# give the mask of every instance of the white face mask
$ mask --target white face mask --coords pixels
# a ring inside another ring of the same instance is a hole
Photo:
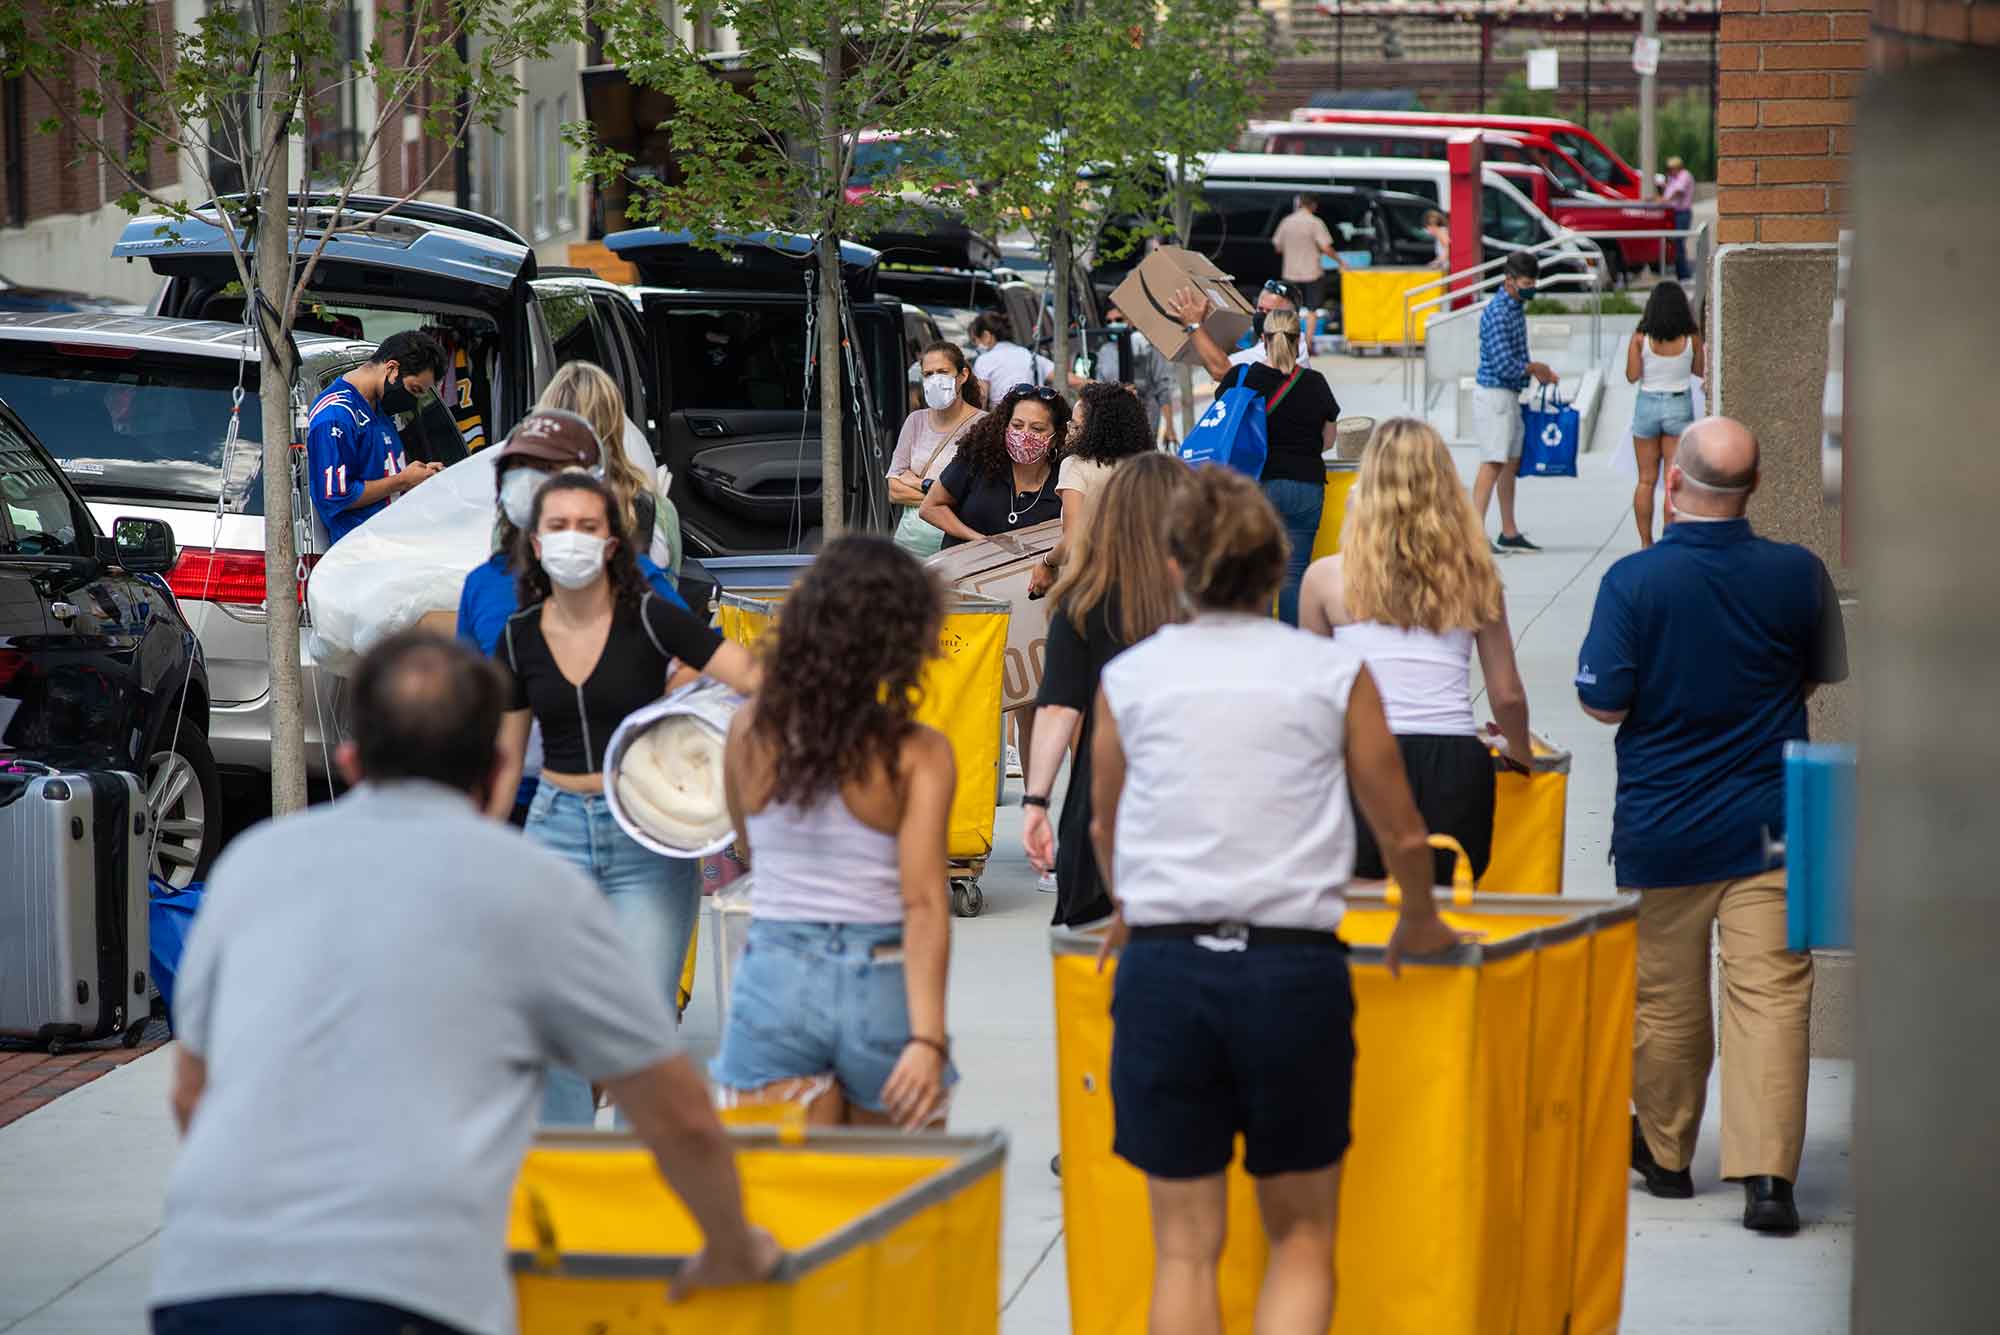
[[[534,501],[546,477],[532,468],[518,467],[502,478],[499,493],[499,501],[504,514],[516,528],[525,528],[531,520]]]
[[[592,584],[603,572],[609,539],[590,535],[576,530],[564,530],[540,534],[540,563],[554,584],[567,589],[580,589]]]
[[[932,373],[924,376],[922,381],[924,398],[927,406],[932,409],[941,411],[949,407],[960,395],[955,377],[948,373]]]

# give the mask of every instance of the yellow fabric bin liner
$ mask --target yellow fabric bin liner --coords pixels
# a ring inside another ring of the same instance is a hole
[[[948,826],[948,856],[955,860],[981,860],[992,852],[994,823],[1000,785],[1002,691],[1010,605],[1000,600],[961,594],[947,595],[947,612],[940,638],[940,655],[925,666],[920,682],[922,698],[916,717],[950,739],[956,761],[957,783]],[[752,647],[771,623],[782,600],[782,593],[724,593],[719,614],[722,635],[733,642]]]
[[[1321,519],[1311,554],[1313,561],[1339,552],[1342,529],[1346,514],[1348,497],[1358,476],[1359,463],[1352,461],[1330,461],[1325,464],[1326,487]]]
[[[1567,798],[1571,753],[1531,733],[1533,756],[1530,774],[1520,774],[1500,764],[1496,751],[1494,831],[1488,867],[1480,880],[1480,889],[1490,892],[1561,895],[1564,877]]]
[[[1381,954],[1396,917],[1383,890],[1355,887],[1340,934],[1351,944],[1357,1052],[1350,1151],[1344,1162],[1337,1262],[1337,1335],[1550,1335],[1615,1328],[1622,1289],[1627,1181],[1624,1141],[1629,1094],[1636,895],[1599,900],[1455,894],[1445,920],[1486,937],[1436,961],[1406,962],[1399,980],[1388,977]],[[1113,1154],[1109,1067],[1115,962],[1098,974],[1096,935],[1059,930],[1052,934],[1065,1223],[1072,1327],[1076,1335],[1138,1335],[1146,1329],[1152,1258],[1144,1177]],[[1265,1262],[1265,1244],[1240,1148],[1229,1174],[1228,1240],[1220,1276],[1226,1330],[1249,1335]]]
[[[521,1335],[651,1335],[655,1332],[699,1331],[706,1335],[862,1335],[892,1330],[922,1335],[991,1335],[998,1330],[1002,1183],[1006,1140],[998,1131],[975,1136],[815,1130],[798,1137],[763,1127],[731,1130],[747,1216],[774,1235],[785,1253],[770,1284],[698,1292],[683,1304],[668,1306],[667,1283],[701,1247],[699,1227],[662,1181],[652,1155],[624,1133],[543,1133],[525,1157],[510,1208],[507,1238]]]
[[[1340,275],[1343,334],[1349,346],[1401,346],[1404,338],[1405,295],[1411,288],[1443,278],[1443,273],[1432,268],[1353,268]],[[1413,317],[1413,337],[1419,345],[1423,340],[1430,311],[1421,311]],[[1435,297],[1445,289],[1441,286],[1418,295],[1418,302]]]

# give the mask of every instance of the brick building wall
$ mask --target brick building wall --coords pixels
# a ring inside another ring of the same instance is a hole
[[[1846,180],[1856,99],[1867,69],[1890,69],[1967,46],[2000,48],[2000,0],[1803,0],[1801,0],[1722,0],[1718,60],[1718,242],[1834,242],[1847,209]]]

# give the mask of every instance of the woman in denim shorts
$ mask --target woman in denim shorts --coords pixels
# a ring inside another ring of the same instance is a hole
[[[1631,427],[1639,476],[1632,505],[1642,547],[1651,545],[1654,494],[1663,460],[1693,418],[1692,379],[1705,374],[1705,349],[1684,290],[1676,282],[1662,281],[1653,291],[1629,344],[1626,368],[1627,380],[1640,386]]]
[[[945,1020],[949,941],[947,823],[955,785],[954,757],[946,736],[914,720],[923,664],[937,652],[943,609],[941,589],[916,559],[886,539],[848,536],[827,546],[789,594],[769,642],[762,691],[735,717],[726,749],[725,786],[739,844],[753,875],[751,925],[711,1075],[719,1085],[760,1102],[795,1097],[829,1075],[838,1088],[812,1104],[811,1120],[920,1127],[941,1120],[944,1094],[955,1081]]]
[[[1324,1332],[1331,1322],[1341,1162],[1349,1141],[1354,1005],[1338,928],[1355,851],[1354,796],[1405,896],[1386,952],[1392,973],[1403,956],[1449,950],[1461,941],[1433,906],[1431,853],[1378,692],[1361,657],[1337,639],[1304,634],[1271,618],[1268,608],[1286,570],[1287,542],[1277,512],[1248,477],[1213,465],[1198,470],[1168,507],[1169,550],[1195,615],[1130,647],[1104,667],[1093,737],[1093,840],[1118,908],[1104,952],[1121,951],[1112,1005],[1114,1032],[1110,1069],[1115,1152],[1146,1175],[1155,1255],[1151,1329],[1222,1330],[1217,1273],[1228,1220],[1226,1173],[1240,1136],[1270,1249],[1257,1329]]]

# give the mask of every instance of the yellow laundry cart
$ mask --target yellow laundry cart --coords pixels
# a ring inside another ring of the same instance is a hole
[[[1410,290],[1444,277],[1440,270],[1396,267],[1350,269],[1340,276],[1343,333],[1349,347],[1358,350],[1400,348],[1403,342],[1406,298]],[[1419,345],[1424,339],[1430,311],[1422,311],[1414,316],[1412,336]],[[1418,295],[1419,302],[1438,295],[1443,289],[1439,287]]]
[[[1358,476],[1359,462],[1335,459],[1330,452],[1323,456],[1326,484],[1322,515],[1312,551],[1313,560],[1339,552],[1342,529],[1346,514],[1348,497]]]
[[[1495,752],[1496,786],[1493,842],[1487,869],[1479,881],[1482,891],[1559,896],[1563,891],[1567,797],[1572,754],[1531,733],[1533,757],[1528,775],[1519,773],[1501,764]]]
[[[1382,890],[1354,890],[1342,931],[1351,946],[1357,1052],[1350,1151],[1344,1161],[1335,1335],[1599,1335],[1616,1329],[1622,1286],[1628,1180],[1624,1141],[1629,1095],[1636,896],[1594,900],[1455,892],[1444,914],[1455,927],[1487,934],[1446,957],[1405,963],[1400,978],[1390,978],[1381,960],[1396,915]],[[1097,936],[1058,929],[1053,939],[1064,1204],[1072,1329],[1078,1335],[1140,1335],[1146,1327],[1152,1259],[1144,1178],[1112,1153],[1113,1113],[1109,1082],[1115,961],[1102,975],[1096,969]],[[1267,1254],[1250,1181],[1240,1168],[1229,1174],[1229,1239],[1220,1271],[1225,1324],[1231,1335],[1249,1335]]]
[[[663,1182],[653,1157],[628,1135],[606,1132],[544,1132],[525,1157],[511,1203],[507,1237],[521,1335],[647,1335],[683,1331],[714,1335],[995,1335],[998,1329],[1005,1136],[997,1131],[978,1135],[902,1134],[830,1129],[801,1133],[764,1125],[731,1129],[748,1218],[774,1235],[785,1252],[777,1273],[767,1284],[698,1292],[682,1304],[668,1304],[668,1284],[702,1245],[697,1224]]]
[[[1006,601],[960,593],[948,594],[938,656],[927,665],[920,684],[922,699],[916,718],[946,734],[953,746],[958,777],[949,827],[953,910],[960,917],[975,917],[983,910],[984,897],[978,881],[992,848],[996,804],[1002,781],[1001,709],[1010,608]],[[769,591],[723,593],[718,617],[724,638],[752,646],[779,613],[783,594]]]

